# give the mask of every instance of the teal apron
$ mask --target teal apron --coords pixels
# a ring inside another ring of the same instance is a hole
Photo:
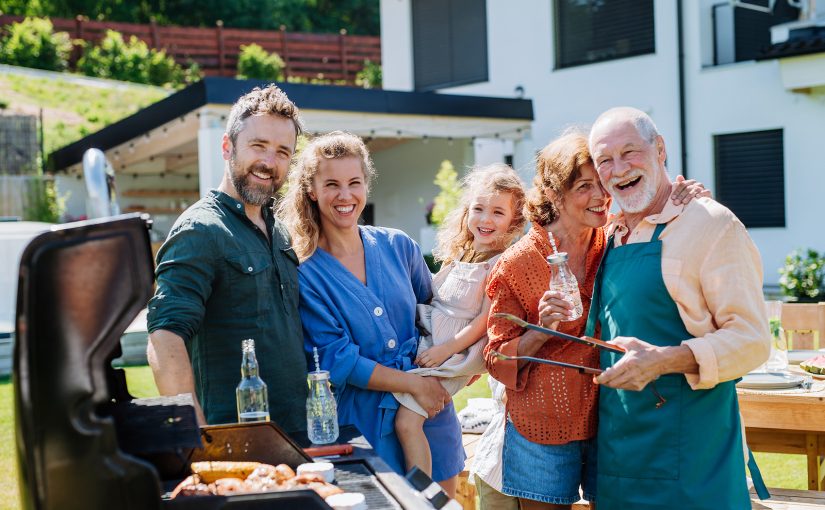
[[[657,409],[657,396],[647,388],[640,392],[600,387],[599,400],[597,501],[599,510],[693,509],[751,509],[751,503],[747,488],[738,403],[734,381],[723,382],[709,390],[692,390],[682,374],[667,374],[656,380],[655,387],[667,402]],[[668,293],[661,274],[661,242],[658,237],[667,224],[658,224],[650,242],[630,244],[614,248],[611,237],[597,277],[585,334],[592,335],[598,321],[601,325],[602,338],[609,340],[619,336],[636,337],[657,346],[677,346],[693,336],[685,329],[676,305]],[[601,368],[606,369],[618,361],[620,354],[601,350]]]

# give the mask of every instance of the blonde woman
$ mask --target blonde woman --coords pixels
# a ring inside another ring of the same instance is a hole
[[[391,392],[408,392],[429,415],[423,429],[430,443],[439,446],[432,450],[433,476],[451,496],[455,494],[456,476],[463,468],[465,456],[461,441],[461,431],[449,393],[435,379],[412,374],[419,335],[415,325],[416,304],[428,302],[432,296],[431,276],[417,244],[404,233],[393,229],[358,225],[358,219],[365,206],[374,171],[367,148],[361,139],[349,133],[334,132],[315,139],[304,148],[289,178],[289,189],[279,208],[279,215],[291,234],[294,248],[302,262],[299,267],[300,311],[307,351],[317,346],[322,369],[330,371],[338,403],[339,423],[356,425],[379,455],[398,473],[404,472],[403,454],[393,426],[399,404]]]

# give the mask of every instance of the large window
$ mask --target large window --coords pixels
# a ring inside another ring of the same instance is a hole
[[[756,59],[771,43],[771,36],[770,27],[779,24],[798,19],[800,10],[789,5],[786,0],[776,0],[773,4],[772,12],[764,12],[741,6],[746,4],[750,4],[767,9],[770,4],[768,0],[741,0],[742,5],[734,6],[729,1],[721,2],[713,6],[714,40],[714,64],[717,65]]]
[[[784,163],[783,129],[763,131],[720,135],[714,136],[716,160],[716,181],[717,199],[733,211],[746,227],[785,227]]]
[[[415,89],[422,91],[486,81],[488,80],[487,48],[487,21],[485,0],[412,0],[413,45]]]
[[[655,42],[653,0],[554,0],[556,63],[557,69],[628,57],[655,52]]]

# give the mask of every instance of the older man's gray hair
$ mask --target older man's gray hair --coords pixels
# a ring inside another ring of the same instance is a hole
[[[612,118],[619,117],[632,123],[641,137],[647,141],[651,145],[655,144],[656,140],[659,135],[658,129],[650,116],[641,110],[631,107],[616,107],[608,110],[601,114],[594,123],[593,127]],[[593,131],[591,127],[591,136]],[[589,141],[592,143],[592,137]]]

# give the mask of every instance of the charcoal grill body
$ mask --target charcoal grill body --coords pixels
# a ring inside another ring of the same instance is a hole
[[[26,509],[97,508],[151,509],[160,507],[158,480],[150,464],[123,453],[118,447],[113,419],[101,410],[115,399],[127,400],[124,372],[111,368],[111,360],[120,355],[120,336],[149,299],[153,280],[153,265],[146,222],[138,215],[128,215],[115,220],[96,220],[58,227],[35,238],[25,250],[21,258],[18,287],[13,378],[17,461],[22,506]]]

